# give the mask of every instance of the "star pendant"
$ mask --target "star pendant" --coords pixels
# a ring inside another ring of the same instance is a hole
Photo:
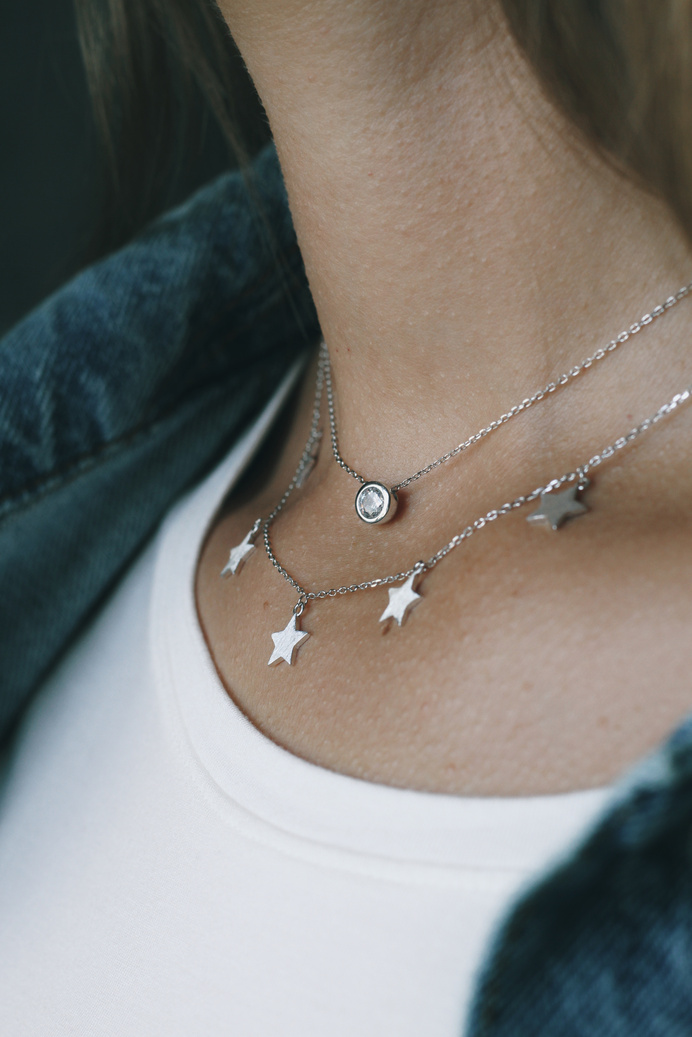
[[[566,521],[570,518],[584,514],[590,509],[575,497],[584,487],[583,483],[582,486],[576,485],[571,486],[561,492],[549,492],[541,494],[539,507],[527,517],[527,523],[548,525],[555,531]]]
[[[284,661],[292,666],[295,652],[309,636],[308,632],[296,629],[297,617],[293,614],[287,626],[280,632],[272,633],[272,639],[275,646],[269,661],[268,665],[272,666]]]
[[[415,592],[413,588],[414,581],[418,578],[419,572],[414,572],[401,585],[389,588],[389,602],[381,616],[379,621],[383,622],[391,618],[395,619],[399,627],[403,624],[408,612],[418,604],[422,599],[421,595]]]
[[[241,543],[230,550],[229,560],[221,572],[221,576],[235,575],[239,572],[247,558],[255,551],[255,544],[252,542],[257,532],[251,529]]]

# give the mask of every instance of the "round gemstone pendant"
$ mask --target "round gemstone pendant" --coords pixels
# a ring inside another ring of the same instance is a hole
[[[355,505],[357,515],[364,522],[368,524],[375,524],[387,522],[393,518],[396,511],[398,502],[396,494],[384,485],[376,482],[368,482],[361,486],[356,496]]]

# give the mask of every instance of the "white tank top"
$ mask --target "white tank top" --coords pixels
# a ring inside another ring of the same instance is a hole
[[[286,391],[285,385],[256,424],[213,473],[171,513],[161,531],[132,567],[102,611],[42,689],[22,726],[2,784],[0,823],[0,1033],[25,1037],[149,1037],[459,1037],[478,968],[493,930],[515,896],[579,837],[602,807],[608,790],[525,798],[466,798],[388,788],[330,772],[299,759],[262,736],[235,706],[219,681],[199,627],[192,593],[200,543],[220,501],[263,436]]]

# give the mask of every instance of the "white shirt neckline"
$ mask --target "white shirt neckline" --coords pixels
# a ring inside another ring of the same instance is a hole
[[[370,871],[377,860],[389,871],[397,865],[426,869],[532,872],[565,850],[601,810],[610,790],[598,789],[556,795],[524,797],[461,797],[388,787],[341,774],[308,762],[277,745],[255,727],[227,694],[210,656],[197,616],[194,587],[199,553],[209,527],[229,488],[255,453],[291,389],[300,370],[295,367],[260,416],[216,469],[172,511],[160,536],[153,587],[150,642],[157,685],[177,743],[210,805],[260,839],[281,843],[288,852],[340,859],[343,865],[360,868],[368,857]]]

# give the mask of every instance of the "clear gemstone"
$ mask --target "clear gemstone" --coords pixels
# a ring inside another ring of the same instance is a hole
[[[363,490],[359,496],[359,508],[363,516],[367,519],[374,519],[379,517],[383,512],[385,505],[385,497],[381,490],[373,486],[369,486]]]

